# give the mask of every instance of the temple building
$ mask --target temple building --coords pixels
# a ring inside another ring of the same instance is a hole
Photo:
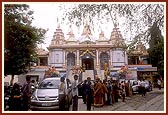
[[[83,80],[90,76],[92,80],[97,76],[102,79],[105,79],[105,66],[107,67],[109,72],[108,76],[112,76],[123,67],[127,67],[130,71],[128,75],[127,75],[125,79],[139,79],[144,78],[144,73],[146,78],[152,78],[153,72],[157,72],[157,68],[151,66],[147,51],[145,47],[140,40],[137,45],[133,51],[127,51],[127,46],[123,37],[117,25],[114,25],[114,27],[111,31],[111,36],[108,38],[106,38],[103,29],[99,34],[98,38],[94,37],[90,25],[87,21],[84,25],[83,30],[80,37],[76,37],[74,33],[73,29],[71,25],[69,27],[69,31],[67,34],[68,38],[66,38],[59,22],[57,22],[57,26],[56,30],[53,35],[50,45],[47,47],[48,51],[46,51],[41,48],[38,49],[38,62],[34,69],[34,71],[28,74],[34,75],[33,72],[39,75],[38,79],[40,80],[43,79],[45,72],[49,68],[54,67],[59,72],[61,76],[65,74],[69,79],[73,79],[73,74],[79,74],[80,76],[79,80]],[[115,76],[114,79],[118,79]],[[146,77],[146,72],[147,74],[148,77]]]
[[[73,29],[71,28],[67,35],[69,36],[66,40],[64,34],[58,23],[58,25],[51,41],[51,43],[48,48],[49,52],[48,57],[48,65],[52,67],[53,66],[59,70],[60,71],[66,71],[71,69],[75,67],[76,68],[85,68],[85,75],[83,76],[89,76],[93,79],[96,73],[100,76],[99,77],[104,78],[104,74],[102,74],[104,69],[104,64],[107,63],[108,65],[109,70],[116,70],[122,66],[124,66],[128,64],[128,58],[127,54],[125,50],[126,49],[126,45],[119,29],[116,25],[111,32],[111,35],[109,39],[106,38],[103,31],[100,32],[99,37],[98,39],[94,37],[90,28],[90,25],[86,22],[80,37],[79,38],[75,37],[74,32],[73,34]]]

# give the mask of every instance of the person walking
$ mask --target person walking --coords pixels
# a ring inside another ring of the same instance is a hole
[[[10,101],[9,106],[9,110],[12,111],[20,111],[21,109],[21,96],[20,85],[17,83],[16,82],[13,86],[12,90],[11,91],[10,99],[9,103]]]
[[[84,84],[83,82],[81,89],[82,91],[82,95],[83,103],[86,104],[86,86],[87,80],[84,80]]]
[[[162,80],[158,79],[157,82],[159,90],[161,90],[161,81]]]
[[[66,93],[65,82],[64,83],[65,78],[63,77],[60,78],[61,83],[59,85],[59,107],[61,111],[64,111],[65,109],[65,104],[64,106],[65,102]]]
[[[28,111],[29,109],[30,99],[32,94],[31,90],[31,86],[30,81],[31,77],[30,76],[26,76],[26,82],[24,83],[21,91],[22,91],[22,105],[23,103],[22,107],[24,111]]]
[[[107,103],[108,105],[112,105],[112,85],[110,80],[108,80],[107,87],[108,91],[107,96]]]
[[[30,84],[31,88],[31,92],[33,93],[34,92],[36,88],[35,84],[35,80],[31,80]]]
[[[112,104],[114,104],[115,100],[114,96],[115,98],[114,93],[114,80],[112,80],[112,77],[110,80],[112,88],[112,95],[111,93],[112,100]]]
[[[93,86],[90,81],[91,79],[89,76],[87,79],[86,86],[86,90],[85,88],[86,92],[85,90],[86,94],[86,99],[87,111],[91,111],[91,107],[93,100],[94,89]]]
[[[122,97],[122,101],[125,102],[126,91],[125,86],[126,85],[122,85],[121,93]]]
[[[141,90],[142,96],[145,96],[146,92],[145,85],[145,80],[143,79],[140,83]]]
[[[97,82],[94,89],[95,89],[94,94],[94,98],[95,98],[94,102],[94,106],[98,107],[102,107],[103,105],[103,96],[102,98],[103,94],[103,87],[101,82],[99,78],[97,78]]]
[[[107,103],[107,94],[108,92],[106,80],[103,80],[102,86],[103,90],[103,95],[102,93],[103,99],[103,105],[106,105]]]
[[[130,80],[128,80],[128,84],[129,96],[130,98],[132,95],[132,90],[130,82]]]
[[[78,78],[78,75],[75,74],[74,77],[74,81],[72,83],[72,87],[73,101],[73,105],[71,106],[73,106],[72,110],[75,111],[79,110],[78,109],[78,80],[77,82]]]
[[[113,87],[114,98],[114,102],[118,102],[119,94],[119,90],[118,83],[119,82],[115,81]]]

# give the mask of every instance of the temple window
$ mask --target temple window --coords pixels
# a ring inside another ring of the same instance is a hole
[[[71,53],[70,52],[67,56],[67,66],[70,67],[71,66],[75,66],[75,54]]]

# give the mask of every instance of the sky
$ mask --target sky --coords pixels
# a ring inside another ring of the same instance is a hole
[[[46,33],[46,37],[44,41],[44,44],[42,44],[38,47],[44,47],[42,48],[46,49],[48,48],[45,48],[49,46],[51,41],[53,37],[54,32],[56,31],[57,25],[57,18],[58,18],[60,23],[61,23],[61,19],[60,16],[62,16],[63,12],[62,10],[59,10],[59,4],[57,3],[29,3],[30,9],[32,9],[34,12],[33,16],[34,18],[32,25],[36,26],[40,28],[48,29],[48,32]],[[113,27],[112,21],[110,24],[110,22],[108,23],[101,24],[96,28],[100,28],[101,25],[101,28],[104,32],[105,33],[105,37],[110,38],[110,35],[114,26]],[[68,36],[67,35],[70,24],[68,23],[64,23],[66,24],[60,24],[62,30],[63,30],[65,37],[66,40]],[[83,27],[80,27],[80,31],[75,25],[72,25],[72,28],[76,37],[79,37],[82,33]],[[99,37],[100,29],[99,32],[92,32],[94,37],[98,38]],[[71,4],[68,4],[66,2],[66,7],[69,7],[74,4],[69,3]],[[120,23],[122,22],[119,18]],[[108,30],[107,28],[108,26]]]
[[[27,3],[30,7],[34,12],[33,16],[34,18],[33,22],[32,20],[32,25],[41,28],[48,29],[44,42],[44,44],[42,44],[38,47],[44,47],[42,48],[47,49],[49,46],[53,37],[54,32],[56,31],[57,25],[57,18],[59,19],[60,25],[61,28],[64,34],[66,40],[68,36],[67,35],[69,29],[70,23],[61,23],[61,17],[63,17],[63,10],[60,10],[59,5],[60,4],[64,4],[66,8],[72,7],[75,4],[69,3],[59,3],[58,5],[58,2],[34,2],[32,3]],[[92,31],[94,37],[98,38],[100,33],[100,30],[102,29],[104,31],[105,35],[105,37],[109,39],[113,28],[114,26],[112,22],[102,21],[102,23],[99,22],[97,26],[97,28],[99,28],[101,27],[101,29],[99,29],[99,31]],[[124,33],[124,28],[126,28],[126,26],[124,23],[124,18],[117,16],[119,30],[120,30],[123,37],[123,38],[128,40],[129,39],[134,36],[136,36],[132,34],[134,33]],[[75,35],[75,37],[79,38],[79,36],[81,36],[83,28],[81,25],[80,29],[78,28],[74,25],[72,25],[72,28]]]
[[[44,48],[48,47],[51,41],[53,35],[56,29],[57,25],[57,16],[58,18],[60,14],[59,13],[58,11],[57,13],[58,7],[58,6],[53,4],[39,3],[32,3],[34,4],[29,4],[31,10],[32,9],[34,12],[33,16],[34,18],[33,22],[32,20],[32,25],[36,26],[40,28],[48,29],[47,34],[46,32],[46,37],[44,41],[44,44],[42,44],[43,49]]]

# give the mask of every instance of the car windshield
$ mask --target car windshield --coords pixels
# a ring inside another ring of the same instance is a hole
[[[53,80],[49,79],[45,79],[47,80],[43,80],[39,86],[38,89],[58,89],[58,86],[60,82],[60,80],[57,80],[53,79],[55,80],[51,79]]]

